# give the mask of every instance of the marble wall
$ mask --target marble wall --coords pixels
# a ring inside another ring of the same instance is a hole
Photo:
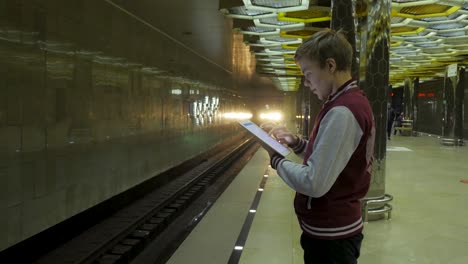
[[[38,1],[0,0],[0,211],[0,251],[134,186],[192,157],[241,132],[241,128],[231,121],[221,118],[222,113],[245,110],[245,100],[232,90],[230,73],[218,65],[229,59],[230,52],[220,51],[227,57],[204,58],[142,21],[149,13],[143,13],[144,8],[135,6],[132,16],[113,5],[111,1],[60,1],[56,0]],[[154,8],[157,4],[146,1],[146,6]]]

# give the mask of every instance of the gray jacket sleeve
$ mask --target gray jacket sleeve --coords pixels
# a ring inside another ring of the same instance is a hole
[[[300,193],[313,197],[321,197],[329,191],[339,175],[344,169],[358,145],[361,139],[363,132],[354,116],[350,110],[343,106],[338,106],[331,109],[324,117],[321,122],[317,136],[314,142],[314,147],[312,155],[307,159],[307,165],[298,164],[288,160],[283,159],[278,163],[277,170],[278,174],[291,188]]]

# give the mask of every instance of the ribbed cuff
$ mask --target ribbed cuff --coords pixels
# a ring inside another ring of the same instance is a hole
[[[270,164],[272,168],[276,170],[277,168],[277,167],[281,161],[285,159],[286,158],[281,155],[277,153],[276,153],[272,155],[270,160]]]
[[[293,151],[297,154],[302,153],[304,151],[307,144],[307,141],[305,139],[301,138],[299,138],[299,140],[295,145],[291,146],[290,146]]]

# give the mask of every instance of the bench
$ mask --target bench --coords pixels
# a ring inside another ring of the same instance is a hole
[[[400,127],[394,127],[395,131],[400,131],[400,134],[404,136],[411,136],[412,134],[412,130],[413,130],[412,126],[402,126]]]

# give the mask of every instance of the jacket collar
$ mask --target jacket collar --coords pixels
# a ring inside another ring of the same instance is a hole
[[[337,91],[333,94],[330,95],[327,99],[325,103],[326,104],[334,100],[342,94],[350,89],[355,88],[357,88],[357,81],[352,79],[351,79],[347,81],[343,84],[343,85],[339,87]]]

